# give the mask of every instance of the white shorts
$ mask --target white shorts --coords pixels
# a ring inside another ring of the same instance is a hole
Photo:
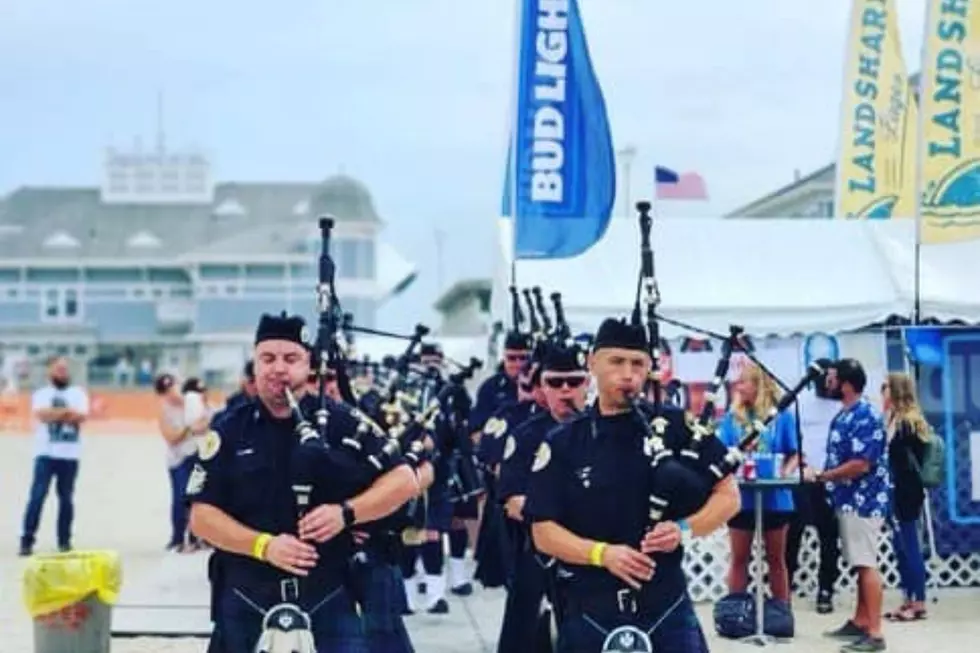
[[[862,517],[853,512],[837,512],[844,558],[851,567],[863,567],[876,568],[878,564],[878,554],[879,542],[883,520],[875,517]]]

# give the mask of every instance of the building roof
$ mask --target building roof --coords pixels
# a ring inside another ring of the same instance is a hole
[[[789,198],[817,182],[828,182],[833,184],[835,179],[836,165],[831,163],[797,179],[792,182],[725,215],[725,218],[746,216],[762,211],[775,202]]]
[[[465,279],[456,282],[439,297],[434,304],[434,308],[441,313],[445,313],[451,311],[457,304],[466,299],[473,296],[489,299],[492,289],[492,283],[491,279]]]
[[[191,251],[206,253],[211,248],[247,259],[251,256],[276,256],[284,253],[283,238],[270,237],[281,229],[289,230],[312,223],[315,216],[328,212],[341,222],[382,224],[369,193],[363,183],[339,174],[320,183],[246,183],[234,182],[217,184],[212,204],[109,204],[102,202],[98,188],[22,187],[0,200],[0,258],[35,259],[117,259],[168,260]]]

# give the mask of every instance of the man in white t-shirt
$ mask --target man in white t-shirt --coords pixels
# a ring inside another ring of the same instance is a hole
[[[832,612],[834,587],[839,577],[840,546],[839,541],[839,526],[824,483],[806,483],[793,493],[797,510],[794,520],[791,524],[787,539],[787,564],[791,580],[799,564],[799,552],[805,526],[810,525],[815,527],[819,544],[820,556],[818,572],[818,592],[816,606],[818,613],[825,614]],[[820,386],[809,389],[802,394],[798,401],[802,439],[803,465],[819,471],[824,469],[831,422],[841,409],[840,401],[828,394],[824,379],[818,382]],[[828,359],[818,359],[817,363],[826,370],[834,364]]]
[[[31,409],[35,424],[35,453],[33,478],[24,518],[20,549],[20,556],[32,556],[38,526],[44,502],[53,478],[59,502],[57,522],[57,548],[63,552],[71,550],[71,529],[74,515],[73,498],[81,447],[80,430],[89,413],[89,399],[84,389],[71,384],[68,360],[63,357],[55,357],[47,361],[49,384],[33,392]]]

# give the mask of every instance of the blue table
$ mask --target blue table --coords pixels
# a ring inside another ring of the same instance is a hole
[[[797,472],[791,477],[767,479],[757,479],[750,481],[739,479],[739,487],[753,491],[754,515],[755,519],[754,530],[754,540],[759,551],[764,550],[763,515],[763,496],[766,490],[785,488],[794,488],[800,486],[800,479]],[[756,604],[756,633],[742,640],[748,643],[754,643],[760,646],[765,646],[777,640],[766,634],[764,627],[765,588],[763,575],[760,573],[756,580],[755,594]],[[762,560],[759,560],[759,568],[761,572]]]

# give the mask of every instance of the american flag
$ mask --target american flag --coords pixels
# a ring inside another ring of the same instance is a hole
[[[656,198],[662,200],[708,200],[706,185],[703,178],[696,172],[677,173],[667,168],[655,166],[655,188]]]

